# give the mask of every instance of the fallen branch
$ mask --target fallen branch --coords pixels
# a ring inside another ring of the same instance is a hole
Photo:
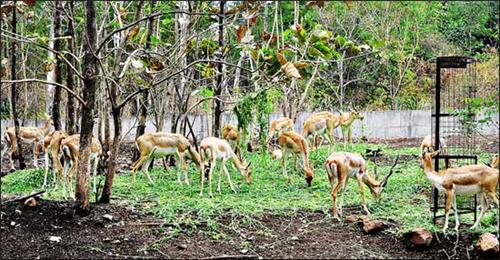
[[[260,257],[256,255],[219,255],[221,256],[217,256],[205,258],[199,258],[202,259],[257,259]]]
[[[17,198],[11,199],[9,200],[4,202],[4,203],[8,203],[20,201],[28,199],[32,197],[38,196],[39,195],[45,193],[45,191],[42,191],[29,195]]]

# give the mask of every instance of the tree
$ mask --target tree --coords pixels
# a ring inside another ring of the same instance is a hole
[[[85,17],[84,52],[84,60],[83,65],[84,69],[83,90],[83,97],[85,104],[82,108],[82,114],[80,136],[80,144],[78,169],[76,179],[76,191],[75,209],[77,214],[82,215],[88,215],[90,211],[89,204],[89,172],[90,149],[92,142],[92,138],[94,122],[93,119],[94,115],[95,99],[97,87],[97,78],[99,71],[97,58],[94,52],[97,48],[96,12],[95,2],[91,0],[85,2],[86,19]]]
[[[59,53],[62,49],[61,32],[61,1],[54,1],[53,17],[54,21],[54,50]],[[61,96],[61,88],[55,88],[52,107],[52,114],[53,122],[55,130],[59,130],[62,129],[61,122],[60,108]],[[61,84],[62,82],[62,63],[60,58],[57,54],[55,57],[55,66],[54,70],[55,78],[55,82]]]
[[[16,83],[12,83],[11,88],[11,106],[12,116],[14,123],[15,133],[17,142],[17,146],[16,155],[20,169],[24,169],[26,167],[22,153],[22,144],[20,136],[20,132],[19,111],[17,106],[19,99],[19,91],[17,90]],[[17,79],[16,73],[17,73],[16,67],[17,49],[17,42],[12,40],[11,45],[11,80],[14,81]],[[15,35],[17,32],[17,12],[16,8],[12,8],[12,31]],[[16,1],[13,1],[13,5],[16,6],[17,5]]]

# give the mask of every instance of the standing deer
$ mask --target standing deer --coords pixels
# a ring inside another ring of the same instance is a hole
[[[226,167],[227,160],[231,160],[235,168],[239,171],[241,175],[245,177],[247,183],[251,183],[252,178],[250,168],[250,163],[244,162],[242,158],[238,158],[231,148],[229,144],[226,140],[213,137],[208,137],[203,139],[200,145],[200,152],[202,160],[205,164],[210,163],[210,167],[208,175],[207,174],[209,189],[209,194],[212,198],[212,183],[211,185],[212,174],[218,160],[221,160],[221,170],[220,168],[217,190],[219,193],[221,189],[221,179],[224,172],[226,175],[232,191],[236,194],[236,191],[231,181],[230,175]],[[203,195],[205,176],[203,175],[201,185],[200,197]]]
[[[33,127],[20,127],[20,136],[21,142],[28,144],[33,144],[34,164],[35,167],[38,168],[38,164],[39,146],[41,142],[43,142],[44,137],[50,132],[50,127],[53,122],[51,116],[48,116],[43,128]],[[6,130],[4,137],[8,147],[7,151],[10,164],[11,164],[11,169],[15,170],[14,163],[12,157],[13,153],[16,151],[18,146],[14,126]]]
[[[312,170],[309,165],[308,152],[308,145],[306,139],[302,136],[292,131],[288,131],[280,134],[277,140],[282,152],[281,158],[282,164],[283,175],[287,178],[286,164],[286,160],[290,152],[294,157],[295,162],[297,153],[302,158],[302,162],[303,169],[305,173],[305,178],[308,185],[310,187],[314,175]]]
[[[45,137],[43,143],[42,152],[44,153],[45,165],[44,183],[43,186],[45,187],[47,184],[47,176],[49,171],[49,167],[50,159],[52,159],[53,167],[56,171],[54,175],[54,181],[55,185],[54,190],[56,188],[61,179],[62,175],[62,165],[60,159],[60,145],[63,139],[68,137],[65,131],[58,130],[50,133]]]
[[[431,135],[426,135],[428,136],[425,136],[421,143],[420,147],[421,153],[428,152],[432,152],[436,150],[432,141]],[[438,149],[445,153],[446,153],[446,142],[444,138],[440,138],[439,142],[439,146],[440,146]]]
[[[331,149],[334,144],[334,139],[333,132],[335,128],[339,126],[339,118],[332,113],[327,111],[319,112],[314,114],[304,122],[303,126],[302,135],[308,140],[312,136],[311,146],[312,150],[317,149],[317,136],[319,135],[327,139],[330,145],[329,149]]]
[[[293,126],[294,126],[293,120],[287,117],[282,117],[282,118],[275,120],[273,120],[270,124],[268,135],[266,138],[266,143],[269,143],[271,140],[275,135],[275,134],[279,135],[280,134],[284,131],[288,131],[293,130]]]
[[[72,197],[74,197],[73,191],[72,178],[78,167],[79,148],[80,134],[75,134],[61,140],[60,147],[60,151],[64,162],[63,175],[63,195],[66,199],[66,186],[68,186],[68,190]],[[93,164],[93,191],[97,193],[97,169],[100,156],[102,152],[102,148],[100,143],[97,138],[93,137],[91,146],[90,151],[89,174]]]
[[[147,133],[141,136],[136,139],[136,145],[140,155],[139,159],[132,165],[132,176],[133,182],[135,182],[136,176],[136,171],[142,166],[143,166],[142,170],[146,175],[150,183],[154,184],[148,172],[149,166],[155,158],[160,158],[169,155],[176,155],[176,162],[178,169],[178,180],[179,184],[182,184],[181,175],[184,171],[185,181],[187,185],[189,185],[189,181],[185,159],[187,155],[194,161],[199,168],[202,176],[204,172],[204,166],[199,154],[187,138],[180,134],[159,132],[157,133]]]
[[[354,110],[349,111],[351,112],[344,112],[340,114],[339,119],[339,123],[341,128],[344,141],[344,150],[347,150],[347,145],[350,144],[352,145],[352,125],[353,123],[356,119],[363,120],[364,117],[358,112]]]
[[[499,201],[496,192],[499,181],[499,170],[485,165],[471,165],[454,168],[449,168],[438,172],[434,171],[432,160],[433,157],[439,154],[439,150],[432,152],[422,152],[421,163],[425,173],[430,182],[440,191],[445,193],[446,197],[445,212],[445,223],[443,229],[444,233],[448,227],[450,209],[452,204],[455,212],[455,229],[458,233],[459,224],[459,220],[456,202],[456,195],[467,195],[471,196],[477,194],[481,205],[481,211],[479,216],[471,229],[477,228],[484,214],[489,207],[489,203],[486,197],[488,197],[499,207]]]
[[[346,190],[346,186],[349,178],[356,178],[361,196],[362,200],[362,206],[366,213],[370,215],[370,213],[366,205],[366,200],[363,187],[363,183],[368,186],[369,189],[374,198],[378,199],[386,185],[389,178],[393,173],[393,168],[396,166],[399,156],[395,160],[389,172],[382,181],[378,181],[371,176],[368,172],[366,162],[360,154],[345,152],[337,152],[330,155],[326,160],[325,167],[328,174],[328,178],[331,188],[331,193],[333,205],[333,210],[334,216],[338,218],[342,213],[343,198]],[[337,207],[337,194],[340,188],[342,192],[340,200],[340,211]],[[337,179],[337,182],[334,186],[334,180]]]

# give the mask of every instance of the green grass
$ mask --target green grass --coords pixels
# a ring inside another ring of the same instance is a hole
[[[177,175],[175,166],[166,171],[162,168],[156,168],[150,173],[155,182],[154,186],[149,185],[146,178],[142,173],[138,173],[136,184],[131,182],[131,173],[116,175],[113,193],[113,203],[131,205],[173,223],[194,227],[202,223],[208,226],[210,230],[216,230],[221,213],[239,216],[251,225],[253,220],[252,216],[264,214],[292,214],[299,210],[318,210],[330,214],[331,204],[330,191],[324,166],[324,161],[328,155],[328,146],[324,146],[318,151],[311,152],[310,156],[315,174],[312,187],[308,188],[302,174],[293,170],[291,158],[287,163],[290,180],[283,179],[280,161],[273,161],[268,154],[246,154],[247,159],[251,161],[253,181],[250,185],[245,183],[243,178],[228,164],[228,168],[232,179],[238,190],[237,194],[232,193],[225,175],[222,180],[222,193],[216,192],[219,169],[217,167],[212,181],[214,197],[208,198],[208,189],[205,188],[204,197],[200,197],[200,176],[194,165],[190,163],[189,172],[191,186],[177,184]],[[365,185],[369,208],[372,213],[372,218],[395,221],[399,226],[399,232],[402,233],[416,227],[424,227],[437,232],[442,228],[442,224],[433,225],[429,194],[431,194],[432,188],[421,168],[418,158],[410,160],[400,159],[397,167],[400,171],[394,174],[379,201],[374,200]],[[28,194],[34,190],[42,190],[43,178],[43,170],[26,170],[16,172],[2,178],[2,193],[13,195]],[[418,155],[418,148],[389,149],[386,145],[355,144],[353,151],[363,153],[366,148],[382,148],[389,157],[393,158],[397,155]],[[356,181],[350,179],[344,201],[344,208],[352,206],[360,210],[360,197]],[[480,232],[494,232],[497,214],[490,209],[483,220]],[[46,192],[45,198],[57,200],[62,199],[62,191]],[[387,174],[391,161],[384,165],[379,165],[380,176]],[[472,215],[461,215],[461,223],[472,223]],[[492,154],[482,154],[479,162],[489,162]],[[370,173],[373,169],[373,163],[369,162]],[[90,197],[93,202],[96,197],[92,192]],[[454,218],[451,216],[451,228],[454,224]],[[100,176],[101,184],[105,177]],[[214,233],[214,237],[221,234]]]

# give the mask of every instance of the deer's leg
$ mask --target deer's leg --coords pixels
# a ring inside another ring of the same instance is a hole
[[[150,156],[142,154],[141,154],[139,159],[132,165],[132,181],[135,182],[136,178],[136,172],[144,163],[148,158]]]
[[[178,151],[177,155],[180,168],[182,172],[184,172],[185,181],[188,186],[190,185],[189,182],[187,170],[187,165],[184,158],[184,153],[179,153]],[[181,172],[179,172],[178,174],[178,178],[180,176]],[[180,182],[180,177],[179,180]]]
[[[489,198],[491,198],[494,203],[495,203],[497,207],[500,207],[499,200],[496,194],[495,189],[492,190],[494,191],[487,191],[486,194]]]
[[[231,180],[230,175],[226,167],[226,163],[227,159],[225,160],[223,160],[222,167],[226,175],[232,191],[235,193],[237,193],[237,192],[233,185]]]
[[[459,225],[460,225],[459,222],[459,217],[458,213],[456,200],[456,196],[453,196],[452,206],[453,206],[455,217],[455,229],[458,233]]]
[[[283,149],[283,152],[281,160],[282,160],[282,169],[283,175],[286,179],[287,176],[286,165],[286,158],[288,157],[288,153],[287,149]]]
[[[338,174],[337,182],[334,188],[332,188],[331,194],[333,205],[333,209],[334,217],[339,218],[339,214],[337,206],[337,202],[336,200],[338,191],[343,181],[342,177],[339,175]]]
[[[9,147],[7,152],[8,154],[8,158],[11,166],[11,170],[15,170],[15,168],[13,158],[13,153],[14,153],[16,148],[14,147],[16,147],[14,143],[9,143]]]
[[[219,172],[217,191],[218,192],[220,193],[221,191],[221,181],[225,165],[225,160],[223,159],[221,159],[221,166]]]
[[[33,151],[34,157],[34,162],[33,162],[36,169],[40,168],[39,167],[38,164],[39,148],[39,140],[35,139],[33,142],[34,147]]]
[[[370,213],[368,209],[366,204],[366,200],[364,190],[362,179],[363,174],[362,172],[358,172],[358,174],[356,175],[359,188],[360,194],[361,194],[362,202],[362,206],[364,210],[367,214],[368,215],[370,215]]]
[[[339,211],[342,216],[342,210],[344,198],[344,195],[346,191],[346,187],[348,180],[349,177],[347,175],[343,180],[342,184],[342,188],[340,202]]]
[[[352,139],[352,130],[350,126],[348,129],[348,141],[350,148],[351,150],[353,146]]]
[[[446,190],[446,196],[445,215],[445,223],[443,229],[443,233],[445,232],[448,227],[449,219],[449,213],[451,208],[452,202],[454,198],[454,193],[452,189],[448,189],[450,190]]]
[[[47,177],[49,169],[49,155],[47,150],[44,154],[45,167],[44,182],[43,187],[46,187],[47,183]]]
[[[215,158],[211,160],[210,168],[208,177],[209,189],[209,196],[212,197],[213,197],[212,188],[212,181],[213,171],[215,167],[216,163],[216,160],[214,160]]]
[[[479,195],[479,199],[481,204],[481,211],[479,216],[474,224],[471,228],[472,229],[473,229],[477,228],[480,224],[482,218],[484,214],[489,207],[489,204],[484,193],[481,193],[477,195]]]
[[[77,159],[75,158],[72,162],[71,168],[69,173],[67,181],[68,183],[68,190],[70,194],[70,197],[74,199],[72,200],[75,200],[75,195],[73,189],[72,178],[74,174],[77,171],[78,163]],[[88,173],[90,177],[90,172],[88,172]]]
[[[151,157],[147,157],[147,160],[145,164],[143,165],[142,170],[146,175],[148,179],[148,181],[152,184],[154,183],[150,176],[149,171],[149,167],[152,162],[153,162],[154,158],[155,157],[149,156]]]
[[[97,171],[99,160],[99,155],[96,155],[94,159],[94,163],[93,176],[93,183],[94,181],[93,189],[96,194],[97,192]]]

